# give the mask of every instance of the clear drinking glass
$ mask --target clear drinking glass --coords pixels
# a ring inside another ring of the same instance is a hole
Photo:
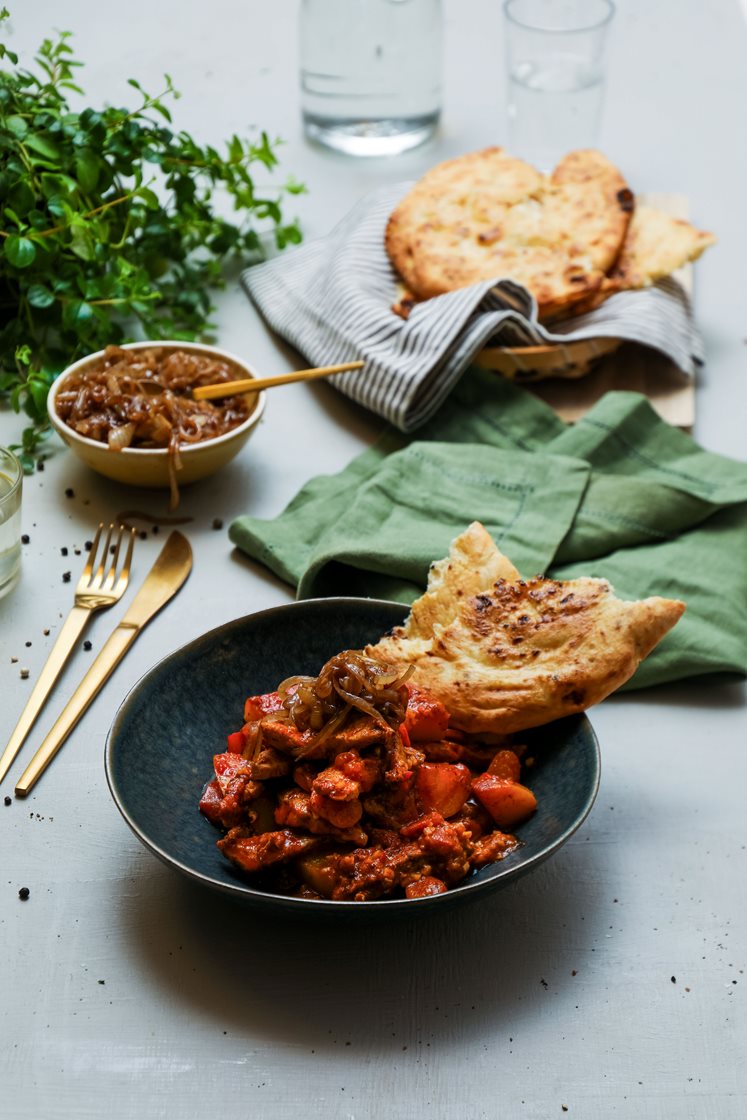
[[[356,156],[396,155],[429,139],[438,124],[441,106],[442,56],[442,0],[302,0],[300,14],[300,70],[302,115],[307,136],[331,148]]]
[[[603,101],[607,33],[615,11],[613,0],[505,0],[504,6],[508,88],[508,146],[511,153],[532,163],[544,171],[549,171],[569,150],[596,146]]]
[[[23,470],[15,454],[0,446],[0,597],[6,594],[15,583],[20,570],[21,554],[21,503]]]

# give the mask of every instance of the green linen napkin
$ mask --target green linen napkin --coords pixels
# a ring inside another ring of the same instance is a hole
[[[703,450],[688,436],[661,421],[645,398],[635,393],[609,392],[581,421],[567,426],[550,408],[523,389],[483,371],[470,370],[430,423],[419,429],[415,440],[391,428],[338,475],[312,478],[278,518],[267,522],[244,515],[230,525],[230,539],[297,589],[298,596],[359,595],[410,602],[424,589],[430,562],[447,554],[450,542],[473,520],[482,521],[501,549],[525,576],[543,573],[565,580],[587,574],[608,579],[623,600],[656,595],[683,599],[688,607],[682,619],[639,669],[630,687],[642,687],[703,673],[722,671],[747,672],[747,465]]]

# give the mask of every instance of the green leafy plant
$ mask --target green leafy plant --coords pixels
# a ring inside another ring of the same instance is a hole
[[[74,78],[81,63],[74,58],[67,31],[43,42],[35,58],[35,71],[20,68],[17,56],[0,42],[0,394],[30,419],[19,448],[25,467],[30,470],[47,429],[46,394],[55,376],[76,358],[129,337],[195,339],[210,331],[211,289],[222,284],[222,261],[232,252],[252,259],[262,254],[264,234],[271,234],[279,248],[302,239],[297,223],[284,221],[281,204],[284,195],[301,193],[305,188],[291,178],[277,188],[259,189],[252,176],[253,164],[270,171],[277,166],[276,145],[264,132],[252,141],[233,135],[222,150],[197,143],[186,131],[175,131],[165,99],[179,97],[167,75],[163,92],[153,97],[133,78],[129,83],[140,99],[137,108],[73,108],[69,101],[83,95]],[[236,220],[221,217],[218,199],[229,199]],[[3,8],[0,23],[9,16]]]

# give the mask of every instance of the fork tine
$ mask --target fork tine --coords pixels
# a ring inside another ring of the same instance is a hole
[[[111,564],[108,571],[104,582],[102,586],[102,590],[109,591],[113,588],[115,580],[123,536],[125,531],[121,524],[118,528],[118,535],[112,556]]]
[[[94,537],[80,581],[82,583],[88,583],[91,577],[94,561],[104,526],[103,523],[99,523],[98,528]]]
[[[103,580],[106,563],[114,527],[110,522],[102,554],[94,575],[91,585],[100,588]]]
[[[135,534],[135,529],[131,528],[129,532],[129,538],[127,550],[123,567],[116,585],[115,592],[119,594],[123,593],[129,581],[130,569],[134,546]]]

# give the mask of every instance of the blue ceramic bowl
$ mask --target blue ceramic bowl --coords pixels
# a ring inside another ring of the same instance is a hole
[[[212,755],[225,750],[225,736],[241,726],[245,696],[272,690],[280,680],[295,673],[316,674],[326,659],[345,648],[360,648],[403,620],[407,612],[403,605],[368,599],[337,598],[299,602],[255,613],[218,627],[160,661],[135,685],[118,710],[106,744],[106,774],[114,800],[133,832],[154,855],[190,878],[255,906],[300,915],[367,916],[400,912],[423,913],[477,897],[508,884],[534,868],[560,848],[586,818],[597,794],[600,768],[599,748],[592,728],[585,716],[574,716],[549,724],[528,735],[536,762],[527,779],[538,799],[538,811],[516,831],[523,845],[504,860],[479,870],[445,894],[419,899],[396,899],[359,902],[295,899],[254,888],[215,847],[220,834],[197,810],[203,784],[212,776]]]

